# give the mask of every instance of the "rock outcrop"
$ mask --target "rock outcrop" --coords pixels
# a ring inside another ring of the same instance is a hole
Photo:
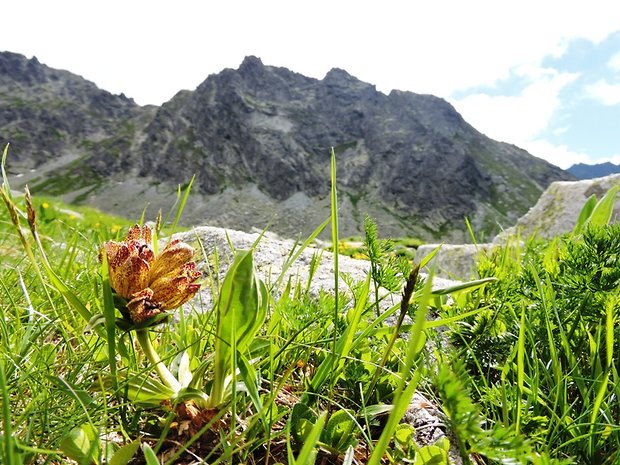
[[[518,220],[515,226],[508,228],[496,237],[492,243],[473,244],[443,244],[440,250],[427,267],[433,267],[438,276],[461,280],[475,278],[475,265],[481,253],[490,253],[497,247],[514,237],[518,231],[521,237],[528,237],[534,235],[548,239],[572,231],[582,208],[589,197],[593,194],[600,200],[612,186],[620,186],[620,173],[599,178],[568,182],[553,182],[538,201],[525,215]],[[434,250],[439,244],[425,244],[417,249],[415,259],[417,263]],[[612,222],[617,222],[620,218],[620,201],[616,200],[615,207],[612,216]]]
[[[482,243],[480,244],[425,244],[421,246],[416,250],[415,259],[415,263],[420,263],[422,259],[426,257],[438,247],[440,248],[436,255],[435,255],[424,269],[426,271],[432,269],[436,276],[443,278],[448,278],[461,281],[477,278],[476,273],[476,265],[481,253],[490,253],[498,245],[490,243]]]
[[[232,245],[235,250],[251,249],[257,242],[254,253],[254,262],[260,277],[267,283],[274,284],[284,271],[284,278],[280,281],[284,285],[290,277],[293,284],[300,283],[303,289],[307,287],[312,295],[317,296],[320,290],[333,292],[335,287],[333,253],[312,245],[303,250],[295,261],[285,271],[285,264],[294,250],[298,250],[301,244],[291,240],[281,238],[275,234],[268,232],[262,235],[258,232],[248,233],[235,230],[209,226],[202,226],[174,236],[188,243],[200,243],[206,255],[199,264],[200,269],[215,271],[214,266],[216,253],[218,262],[217,279],[223,279],[233,258]],[[339,260],[339,274],[349,276],[353,282],[360,282],[365,280],[370,268],[370,262],[340,255]],[[436,277],[433,281],[433,289],[452,287],[456,282],[446,279]],[[213,301],[208,286],[203,290],[202,299],[208,309]],[[320,259],[309,283],[310,265],[315,255]],[[401,295],[393,295],[383,303],[388,307],[399,301]],[[339,289],[344,290],[348,287],[342,277],[339,281]]]
[[[612,186],[620,186],[620,174],[615,174],[604,177],[570,182],[553,182],[537,202],[526,214],[517,221],[516,225],[503,232],[500,237],[512,234],[519,230],[521,235],[528,236],[535,234],[546,239],[571,231],[574,227],[582,208],[586,201],[591,195],[595,195],[598,199],[602,198]],[[620,202],[616,201],[615,207],[612,216],[612,221],[617,221],[620,216]]]

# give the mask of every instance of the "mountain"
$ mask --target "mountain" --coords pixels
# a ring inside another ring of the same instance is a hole
[[[609,162],[606,162],[598,164],[590,165],[581,163],[571,166],[567,171],[579,179],[592,179],[606,176],[613,174],[620,173],[620,166]]]
[[[8,166],[13,176],[13,185],[28,183],[34,193],[60,195],[66,200],[91,204],[119,214],[138,217],[148,202],[151,217],[158,208],[170,208],[178,185],[186,185],[195,173],[196,177],[184,214],[186,222],[245,229],[269,226],[271,230],[288,236],[309,233],[330,214],[330,147],[334,148],[337,159],[341,235],[359,235],[365,212],[377,219],[382,234],[393,236],[418,236],[425,239],[462,240],[468,236],[464,220],[468,216],[476,232],[495,233],[499,225],[510,226],[532,205],[551,181],[573,179],[570,174],[514,146],[494,141],[475,130],[444,99],[395,90],[386,95],[340,69],[333,69],[321,80],[306,77],[284,68],[265,66],[257,57],[247,57],[237,70],[227,69],[210,76],[194,91],[182,91],[161,106],[139,106],[123,95],[114,96],[78,76],[44,66],[36,60],[9,53],[0,53],[0,142],[12,142]]]

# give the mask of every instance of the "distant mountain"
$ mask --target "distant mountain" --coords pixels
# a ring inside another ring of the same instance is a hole
[[[602,177],[612,174],[620,173],[620,166],[609,162],[591,165],[581,163],[571,166],[567,171],[579,179],[590,179]]]
[[[464,218],[468,216],[477,232],[496,233],[499,225],[509,226],[531,206],[551,181],[574,179],[570,174],[514,146],[489,139],[464,121],[448,102],[433,96],[393,90],[388,96],[340,69],[333,69],[320,81],[282,68],[266,66],[256,57],[247,57],[237,70],[228,69],[208,77],[195,91],[182,91],[160,107],[140,107],[124,96],[111,95],[78,76],[50,68],[14,53],[0,53],[0,142],[11,141],[9,164],[14,185],[28,182],[33,192],[60,195],[66,200],[91,204],[116,213],[138,216],[148,202],[152,217],[157,209],[171,206],[178,183],[184,185],[196,174],[193,190],[184,212],[186,222],[245,229],[270,225],[271,230],[287,235],[310,232],[329,215],[330,146],[337,154],[341,234],[359,234],[365,212],[376,218],[383,234],[394,236],[418,236],[425,239],[462,240],[467,237]]]

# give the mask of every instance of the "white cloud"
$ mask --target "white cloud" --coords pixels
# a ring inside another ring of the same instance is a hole
[[[610,69],[615,72],[620,73],[620,52],[618,52],[611,57],[607,64]]]
[[[611,83],[605,79],[601,79],[585,87],[585,91],[587,96],[596,100],[605,105],[610,106],[620,104],[620,83]]]
[[[577,163],[593,164],[602,162],[598,159],[595,160],[586,154],[572,151],[565,145],[555,145],[543,140],[538,139],[527,142],[520,146],[533,155],[546,160],[551,163],[563,169],[566,169]]]
[[[224,67],[237,67],[245,54],[259,55],[266,64],[286,67],[303,74],[320,78],[332,67],[339,67],[387,92],[393,88],[445,97],[456,91],[479,85],[491,85],[509,76],[512,70],[525,64],[539,65],[546,55],[561,55],[572,38],[580,37],[597,43],[620,28],[620,4],[615,0],[591,0],[586,7],[580,2],[525,0],[518,2],[491,2],[487,0],[440,2],[417,2],[398,0],[382,3],[368,0],[316,1],[312,3],[277,1],[182,2],[179,7],[163,0],[108,1],[104,7],[97,3],[85,2],[19,0],[3,5],[3,17],[11,19],[3,24],[3,48],[37,57],[51,66],[65,68],[80,74],[113,92],[124,92],[141,103],[160,103],[182,88],[191,88]]]
[[[555,136],[558,136],[564,134],[568,132],[570,128],[569,126],[561,126],[563,127],[558,127],[554,129],[552,131]]]
[[[547,128],[552,117],[561,105],[559,95],[562,89],[577,78],[579,74],[571,73],[560,73],[552,69],[536,67],[521,67],[515,73],[532,79],[531,83],[522,90],[518,95],[510,96],[492,96],[482,93],[472,94],[458,100],[454,99],[451,102],[467,121],[480,131],[492,138],[523,146]]]
[[[563,144],[555,145],[545,140],[538,139],[526,143],[522,147],[536,157],[541,158],[563,169],[566,169],[577,163],[591,164],[597,164],[606,162],[610,162],[616,164],[620,164],[620,154],[615,154],[607,156],[594,158],[587,154],[582,152],[576,152],[572,150],[567,146]]]

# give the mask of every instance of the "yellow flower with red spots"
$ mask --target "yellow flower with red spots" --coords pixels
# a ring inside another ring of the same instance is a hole
[[[116,294],[127,301],[126,305],[131,321],[138,324],[165,311],[179,307],[193,297],[200,288],[200,284],[195,282],[201,275],[192,259],[195,252],[192,247],[178,240],[172,240],[156,257],[152,248],[152,233],[150,227],[136,225],[131,227],[124,242],[108,241],[102,245],[101,257],[105,252],[108,264],[110,285]]]

